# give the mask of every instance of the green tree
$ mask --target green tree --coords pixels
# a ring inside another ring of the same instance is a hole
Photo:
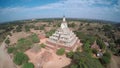
[[[36,34],[32,34],[34,35],[31,35],[32,42],[37,43],[41,42],[40,41],[40,40]]]
[[[73,64],[69,67],[72,68],[78,68],[78,65],[74,64]]]
[[[70,23],[72,24],[68,24],[68,27],[73,27],[73,28],[77,25],[74,23]]]
[[[92,49],[92,52],[95,54],[97,54],[98,51],[96,49]]]
[[[115,39],[115,43],[118,45],[120,45],[120,38],[116,40]]]
[[[14,47],[8,47],[7,51],[8,53],[12,53],[16,51],[16,48]]]
[[[98,39],[97,38],[96,43],[99,45],[100,49],[105,49],[106,47],[105,43],[100,39]]]
[[[31,47],[33,44],[31,41],[25,38],[20,38],[22,39],[19,39],[16,45],[16,47],[18,50],[19,51],[24,51],[30,48],[31,48]]]
[[[22,30],[22,25],[18,25],[16,28],[17,33],[18,32],[21,32]]]
[[[75,52],[71,51],[66,54],[68,56],[66,57],[72,58],[74,54],[74,53]]]
[[[15,55],[13,60],[15,64],[20,65],[24,63],[27,63],[29,59],[27,55],[22,52],[17,52],[19,53],[15,53],[17,54]]]
[[[103,54],[102,58],[100,58],[101,63],[104,65],[106,65],[110,63],[111,55],[109,52],[107,52]]]
[[[102,27],[104,31],[111,31],[113,27],[110,25],[103,25],[103,27]]]
[[[55,30],[53,30],[55,29],[51,30],[48,32],[46,32],[46,37],[48,37],[52,35],[54,32],[55,34]]]
[[[105,56],[110,59],[111,59],[111,54],[108,52],[106,52],[102,55]]]
[[[21,67],[24,68],[34,68],[34,67],[33,63],[26,63]]]
[[[86,52],[75,52],[72,59],[72,63],[74,64],[75,63],[78,67],[76,68],[103,68],[103,67],[99,61],[98,60],[98,59],[91,58],[93,57]],[[70,66],[71,68],[71,65]]]
[[[93,52],[92,51],[90,47],[89,41],[86,41],[83,45],[84,52],[85,51],[89,53],[89,54]]]
[[[104,57],[100,58],[101,63],[104,65],[108,64],[109,63],[110,63],[109,57],[108,59],[106,56],[102,56]]]
[[[59,55],[63,55],[65,53],[65,49],[63,48],[61,48],[57,50],[56,54]]]
[[[41,27],[40,25],[40,30],[44,30],[44,25],[42,25]]]
[[[30,31],[30,27],[26,25],[25,28],[26,33],[27,32]]]

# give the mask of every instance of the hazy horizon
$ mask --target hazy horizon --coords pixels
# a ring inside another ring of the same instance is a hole
[[[47,18],[59,18],[57,17],[61,18],[64,14],[67,18],[73,18],[88,19],[103,20],[107,21],[120,22],[120,0],[98,0],[100,1],[96,0],[0,0],[0,23],[5,22],[13,21],[18,20],[30,19],[34,18],[32,19]]]

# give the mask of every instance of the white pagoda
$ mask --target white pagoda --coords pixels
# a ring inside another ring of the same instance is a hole
[[[68,27],[65,17],[63,17],[63,22],[61,24],[60,28],[57,29],[53,35],[49,37],[46,43],[49,45],[47,46],[54,49],[59,48],[64,48],[69,50],[73,50],[75,46],[79,43],[79,40],[77,36],[76,38],[76,36]]]

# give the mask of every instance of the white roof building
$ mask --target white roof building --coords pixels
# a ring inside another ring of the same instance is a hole
[[[52,36],[51,35],[47,41],[48,43],[55,44],[57,46],[63,46],[68,47],[72,47],[78,42],[79,42],[78,36],[77,38],[76,35],[69,29],[67,24],[66,19],[67,18],[63,17],[63,22],[61,24],[60,28],[58,28]]]

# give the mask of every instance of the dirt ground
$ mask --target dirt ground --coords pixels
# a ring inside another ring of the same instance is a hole
[[[111,63],[109,64],[107,68],[120,68],[120,57],[118,56],[116,56],[112,55],[111,59]]]
[[[44,68],[61,68],[66,66],[70,64],[71,63],[71,59],[67,58],[65,55],[61,56],[56,55],[56,52],[53,50],[49,48],[43,48],[38,51],[40,52],[35,52],[33,49],[29,49],[29,50],[25,52],[28,56],[30,58],[30,62],[32,62],[35,66],[35,68],[43,67]],[[45,39],[41,39],[40,41],[40,45],[42,43],[46,44],[45,43],[47,39],[46,37]]]
[[[64,55],[63,56],[58,56],[58,55],[56,55],[55,51],[52,50],[51,49],[41,49],[40,52],[36,53],[31,52],[31,50],[29,50],[25,52],[29,57],[30,58],[30,62],[32,62],[35,65],[35,68],[39,68],[40,66],[44,68],[61,68],[67,65],[70,64],[71,60]],[[48,52],[50,54],[49,56],[48,55],[44,55],[45,54],[45,52]],[[40,57],[42,57],[40,58]],[[43,56],[44,55],[44,56]],[[45,57],[46,57],[46,58]],[[41,64],[41,65],[40,65]]]
[[[0,68],[16,68],[15,65],[12,60],[8,54],[5,49],[6,43],[5,45],[4,40],[0,47]]]
[[[20,32],[12,33],[12,36],[9,37],[10,41],[10,44],[12,44],[16,43],[18,39],[26,37],[30,35],[31,34],[21,31],[23,32]]]

